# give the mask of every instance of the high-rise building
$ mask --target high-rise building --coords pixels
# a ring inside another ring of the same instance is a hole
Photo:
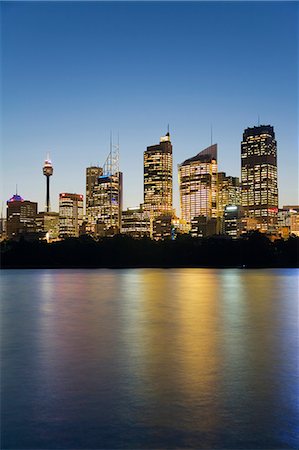
[[[6,221],[7,228],[6,230],[8,239],[18,239],[20,235],[24,235],[32,234],[36,232],[37,203],[25,200],[19,195],[15,193],[7,202],[7,223]]]
[[[79,229],[82,224],[83,220],[83,195],[74,193],[59,193],[59,238],[75,237],[79,237]]]
[[[257,219],[257,228],[261,231],[274,231],[277,225],[278,201],[277,172],[277,144],[273,127],[269,125],[263,125],[245,129],[243,135],[243,140],[241,144],[241,202],[244,212],[245,217]]]
[[[181,209],[181,218],[187,222],[191,226],[191,222],[194,217],[204,216],[207,219],[218,218],[217,183],[217,144],[214,144],[200,152],[195,156],[186,160],[178,166],[179,176],[180,205]]]
[[[241,189],[240,182],[238,177],[227,176],[225,172],[218,172],[218,211],[219,217],[223,217],[224,213],[225,206],[230,205],[241,205]]]
[[[45,210],[46,212],[50,212],[50,176],[54,175],[53,174],[53,167],[51,161],[48,156],[44,163],[43,168],[43,173],[46,177],[46,203]]]
[[[109,154],[103,167],[91,166],[86,169],[86,208],[87,224],[86,226],[87,232],[95,236],[109,236],[120,232],[121,224],[123,186],[122,172],[120,172],[118,167],[119,151],[118,146],[113,146],[111,141]]]
[[[96,201],[96,198],[94,194],[95,187],[98,183],[99,177],[103,175],[103,168],[98,166],[93,166],[86,168],[86,216],[88,224],[92,225],[96,223],[96,219],[100,216],[100,208]]]
[[[172,174],[172,146],[169,131],[165,136],[161,137],[159,144],[147,147],[147,149],[144,153],[144,208],[149,212],[152,219],[161,215],[172,214],[173,207],[172,200],[173,195]]]

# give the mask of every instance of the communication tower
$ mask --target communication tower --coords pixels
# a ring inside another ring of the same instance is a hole
[[[52,162],[51,162],[49,154],[47,154],[47,157],[44,163],[43,168],[43,173],[46,177],[46,205],[45,210],[46,212],[50,212],[50,176],[54,175],[53,174],[53,169]]]

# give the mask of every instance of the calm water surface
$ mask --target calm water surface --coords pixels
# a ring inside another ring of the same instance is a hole
[[[2,449],[168,449],[181,448],[216,449],[295,449],[299,447],[298,430],[298,270],[179,269],[171,270],[149,269],[122,270],[3,270],[1,274],[2,288],[1,389],[1,407]]]

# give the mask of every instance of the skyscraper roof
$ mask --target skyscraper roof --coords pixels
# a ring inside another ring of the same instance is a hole
[[[214,159],[217,161],[217,144],[213,144],[200,152],[196,155],[184,161],[181,165],[181,166],[190,164],[190,163],[198,161],[201,162],[208,162]]]

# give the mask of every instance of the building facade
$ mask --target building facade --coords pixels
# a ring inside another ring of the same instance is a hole
[[[95,224],[97,219],[100,214],[100,209],[97,203],[96,198],[94,194],[95,190],[95,186],[99,183],[98,182],[99,177],[103,175],[103,168],[98,166],[93,166],[86,168],[86,215],[87,223],[91,225],[91,226]]]
[[[241,144],[241,202],[244,212],[245,217],[254,218],[257,222],[257,229],[263,232],[271,231],[275,231],[277,224],[278,202],[277,171],[277,144],[273,127],[269,125],[262,125],[246,129],[243,134],[243,140]]]
[[[96,206],[97,216],[93,216],[93,221],[95,221],[97,230],[103,230],[99,233],[95,233],[99,236],[102,235],[113,235],[119,233],[121,228],[122,200],[123,185],[121,172],[115,172],[117,173],[103,175],[99,176],[97,182],[94,186],[93,195],[94,203]]]
[[[62,239],[70,237],[78,237],[80,228],[83,222],[83,195],[74,193],[59,193],[59,237]]]
[[[180,205],[181,211],[181,219],[185,220],[190,226],[193,218],[202,216],[209,219],[218,217],[218,205],[217,182],[217,143],[200,152],[195,156],[186,160],[178,166],[179,178]]]
[[[230,205],[241,205],[241,190],[240,181],[238,177],[227,176],[225,172],[218,172],[218,211],[219,217],[223,217],[225,208],[225,206]]]
[[[126,234],[136,239],[144,237],[150,237],[150,217],[149,212],[144,210],[143,205],[139,205],[141,206],[133,208],[131,207],[124,211],[122,211],[122,218],[121,233]]]
[[[173,188],[172,173],[173,169],[172,146],[169,133],[166,134],[166,135],[160,138],[160,143],[157,145],[149,146],[144,153],[144,208],[149,212],[152,219],[162,215],[172,214],[173,208]]]
[[[7,202],[7,207],[6,234],[8,239],[18,239],[21,235],[25,236],[36,232],[37,203],[25,200],[19,195],[15,193]]]

